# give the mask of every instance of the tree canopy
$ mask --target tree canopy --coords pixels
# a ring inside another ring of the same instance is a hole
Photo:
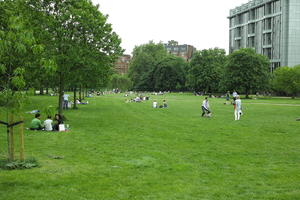
[[[150,42],[146,44],[135,47],[133,52],[133,56],[129,66],[129,76],[133,82],[133,89],[143,91],[162,91],[169,90],[173,91],[178,90],[184,87],[185,83],[185,73],[184,68],[186,68],[187,63],[181,58],[168,54],[164,47],[161,43],[157,44]]]
[[[272,83],[273,88],[278,92],[282,92],[288,95],[296,96],[299,92],[300,94],[300,65],[293,67],[283,67],[277,68],[274,72],[274,77]]]
[[[250,92],[255,92],[266,89],[269,84],[270,73],[269,69],[270,63],[267,57],[256,53],[254,49],[244,48],[246,49],[241,49],[234,52],[228,56],[228,60],[225,68],[224,77],[224,83],[228,90],[235,90],[241,93],[245,93],[247,98]]]
[[[193,55],[188,72],[188,85],[193,89],[197,91],[212,92],[216,92],[220,91],[220,83],[223,73],[225,65],[226,59],[226,53],[224,49],[213,48],[215,49],[207,49],[200,51],[198,51]]]

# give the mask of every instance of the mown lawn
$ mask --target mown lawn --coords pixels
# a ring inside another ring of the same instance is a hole
[[[0,170],[0,199],[11,200],[41,200],[45,199],[54,200],[126,200],[174,200],[218,199],[239,200],[259,199],[280,200],[296,200],[300,198],[300,122],[295,120],[300,114],[300,99],[270,98],[254,100],[243,100],[244,114],[240,121],[234,121],[233,106],[223,104],[225,99],[210,99],[213,114],[212,118],[200,118],[202,98],[187,94],[169,94],[165,96],[170,107],[166,109],[151,109],[151,99],[158,99],[161,104],[162,96],[151,96],[150,101],[139,103],[124,103],[126,98],[119,94],[89,98],[90,105],[80,105],[79,110],[70,110],[65,113],[71,128],[70,132],[51,132],[25,131],[26,156],[37,158],[41,167],[27,170]],[[42,110],[45,105],[55,105],[57,97],[31,97],[31,103],[26,107],[26,111],[37,109]],[[0,158],[5,159],[7,149],[6,131],[2,125],[0,129]],[[29,125],[32,115],[26,114],[26,126]],[[4,113],[0,113],[0,120],[4,118]],[[63,159],[54,159],[55,155]]]

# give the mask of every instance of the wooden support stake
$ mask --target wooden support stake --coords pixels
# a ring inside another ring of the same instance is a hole
[[[20,151],[19,149],[20,153],[20,161],[24,161],[24,123],[21,123],[19,129],[19,133],[20,147]],[[20,121],[22,121],[25,119],[22,117],[20,117]]]
[[[9,156],[8,154],[9,161],[14,161],[14,139],[13,126],[9,127],[8,128],[8,148],[9,150],[8,152]],[[14,118],[14,117],[13,113],[10,113],[9,116],[9,124],[13,124]]]

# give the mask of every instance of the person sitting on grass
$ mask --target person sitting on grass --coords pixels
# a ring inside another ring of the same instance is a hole
[[[36,115],[35,113],[35,118],[31,121],[30,130],[42,130],[43,128],[43,126],[41,122],[40,117],[41,116],[38,112]]]
[[[152,106],[154,108],[158,108],[158,104],[156,100],[154,100]]]
[[[164,98],[163,103],[163,108],[167,108],[168,106],[166,100]]]
[[[56,122],[53,126],[53,131],[59,131],[59,125],[62,124],[63,124],[63,120],[61,115],[60,114],[56,114],[54,120]]]
[[[52,131],[53,129],[52,124],[53,120],[52,120],[50,115],[49,114],[47,118],[44,122],[45,131]]]

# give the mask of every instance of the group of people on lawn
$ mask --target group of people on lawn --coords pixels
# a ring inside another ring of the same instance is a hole
[[[63,109],[67,109],[66,110],[71,107],[71,105],[74,103],[71,101],[69,101],[69,96],[71,95],[67,94],[64,94],[63,97]],[[76,99],[76,104],[88,104],[88,101],[84,102],[79,100],[80,99]]]
[[[160,106],[156,100],[153,101],[152,106],[154,108],[167,108],[168,106],[168,105],[165,99],[164,99],[161,105]]]
[[[53,120],[51,118],[53,117],[49,116],[48,116],[46,120],[42,123],[42,121],[40,119],[41,116],[40,113],[36,113],[35,116],[35,117],[31,122],[30,126],[30,130],[37,130],[54,131],[59,131],[59,125],[62,124],[63,124],[63,119],[61,115],[59,114],[55,114],[55,116]],[[54,124],[53,122],[54,120]]]
[[[240,118],[242,114],[242,105],[241,100],[239,96],[235,90],[232,95],[233,97],[232,105],[234,106],[234,112],[235,120],[240,120]],[[208,99],[206,96],[204,100],[203,100],[201,108],[202,108],[202,117],[211,117],[211,112]],[[226,95],[226,103],[223,104],[227,104],[228,101],[229,103],[230,95],[229,90]]]

